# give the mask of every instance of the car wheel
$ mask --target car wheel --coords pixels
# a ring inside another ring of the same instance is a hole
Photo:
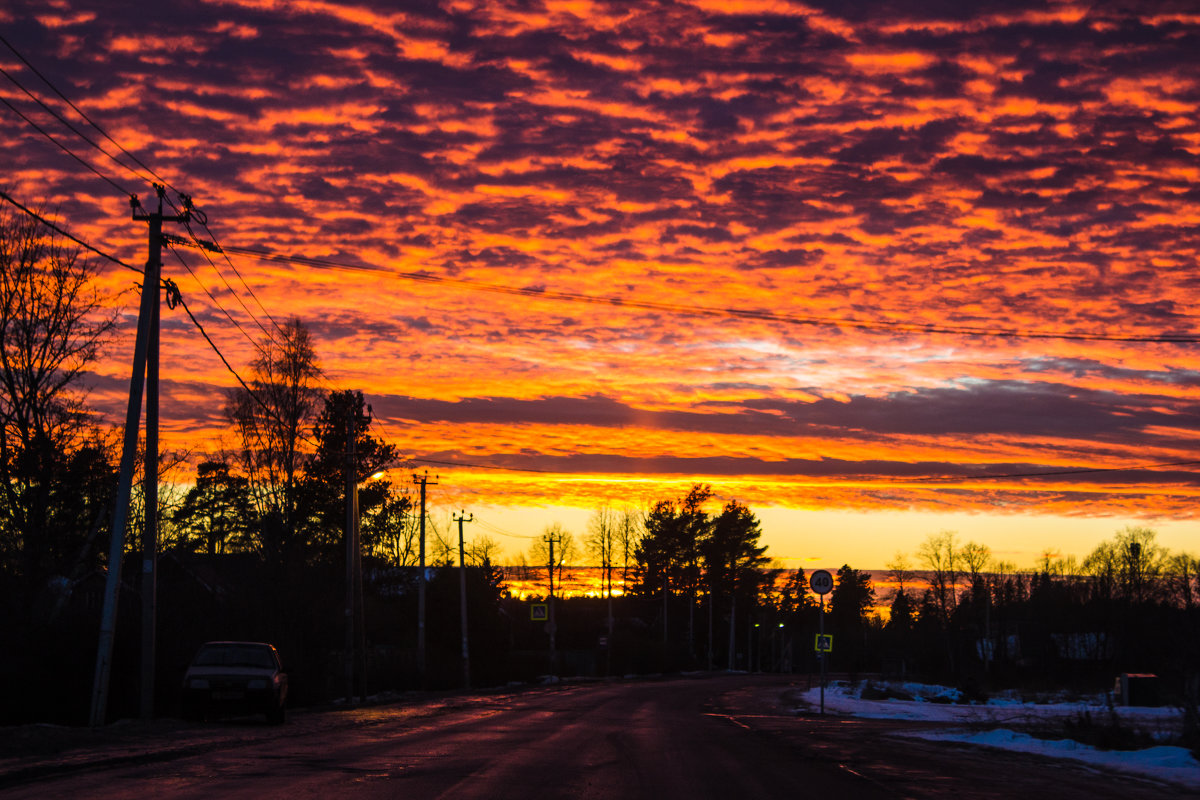
[[[276,725],[283,724],[286,719],[286,711],[284,705],[279,705],[268,710],[266,714],[267,721],[269,724]]]

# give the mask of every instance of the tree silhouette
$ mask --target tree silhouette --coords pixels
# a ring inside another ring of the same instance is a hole
[[[106,482],[112,471],[110,449],[88,417],[80,384],[82,373],[97,357],[113,325],[113,314],[103,311],[103,299],[93,287],[94,266],[55,232],[44,230],[37,221],[6,209],[0,212],[0,571],[20,581],[26,601],[46,587],[53,575],[77,580],[85,568],[98,562],[97,534],[112,493]]]
[[[703,584],[701,565],[703,543],[711,532],[711,519],[702,506],[712,497],[711,486],[696,483],[682,500],[659,500],[643,520],[645,533],[635,549],[638,571],[635,591],[644,597],[659,593],[663,603],[662,626],[664,641],[669,637],[668,613],[672,596],[688,597],[687,644],[690,653],[694,644],[694,614],[696,597]]]
[[[875,596],[869,573],[858,571],[844,564],[838,571],[835,585],[832,591],[829,618],[833,631],[840,636],[840,642],[835,651],[835,660],[854,670],[862,668],[865,657],[865,636],[867,617],[874,606]]]
[[[343,558],[346,510],[347,423],[354,427],[355,456],[361,526],[361,544],[363,551],[369,553],[381,550],[387,542],[396,540],[397,530],[404,531],[404,515],[412,504],[406,496],[399,493],[385,474],[373,480],[367,480],[399,457],[396,447],[371,435],[366,403],[362,392],[345,390],[328,393],[312,429],[315,448],[304,464],[297,488],[297,526],[309,551],[308,557],[325,559],[337,563]]]
[[[253,544],[250,534],[254,522],[247,477],[233,473],[227,460],[201,462],[198,466],[195,485],[185,496],[183,502],[173,515],[182,542],[187,549],[198,549],[211,555],[222,553],[249,550]]]
[[[280,564],[303,557],[305,548],[297,529],[297,478],[302,465],[304,432],[319,403],[319,392],[315,385],[320,371],[309,331],[299,319],[293,318],[261,344],[258,358],[253,363],[249,388],[238,387],[228,393],[225,411],[241,438],[242,447],[238,454],[240,464],[249,480],[252,500],[260,529],[258,539],[262,554],[272,563]]]

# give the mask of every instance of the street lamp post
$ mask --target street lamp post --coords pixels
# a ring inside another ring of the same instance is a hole
[[[470,665],[468,639],[467,606],[465,558],[463,523],[473,521],[473,515],[468,516],[461,510],[457,517],[452,515],[452,519],[458,523],[460,566],[459,572],[460,584],[461,653],[463,668],[463,674],[464,688],[469,689],[471,684],[470,679]]]

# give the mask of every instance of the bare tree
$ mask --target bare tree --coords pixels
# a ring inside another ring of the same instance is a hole
[[[633,508],[625,507],[619,512],[616,527],[616,550],[621,560],[622,568],[622,578],[621,583],[622,593],[626,593],[629,582],[629,569],[640,538],[643,531],[642,518]]]
[[[443,514],[440,522],[432,513],[429,515],[427,529],[427,544],[428,564],[432,566],[452,566],[457,558],[457,541],[456,526],[453,521],[453,511],[448,511]]]
[[[906,553],[897,550],[892,559],[886,565],[893,580],[897,585],[897,593],[904,592],[906,583],[910,582],[916,574]]]
[[[33,219],[5,209],[0,212],[0,546],[0,569],[23,577],[34,592],[51,576],[77,572],[81,562],[94,556],[98,509],[106,507],[109,494],[92,485],[94,467],[106,474],[108,454],[84,406],[85,394],[80,384],[83,371],[96,360],[114,324],[114,314],[104,311],[104,299],[93,286],[94,269],[87,259]]]
[[[466,545],[466,559],[468,565],[477,567],[497,564],[496,563],[502,547],[497,541],[486,535],[478,535]]]
[[[987,545],[974,542],[967,542],[958,549],[961,566],[966,569],[973,583],[977,580],[991,559],[991,551]]]
[[[390,498],[377,510],[375,521],[380,531],[376,547],[376,552],[389,563],[398,566],[406,566],[416,564],[418,560],[419,512],[414,512],[408,497]]]
[[[1168,597],[1176,605],[1189,611],[1193,609],[1197,602],[1197,576],[1200,571],[1200,560],[1187,553],[1177,553],[1169,556],[1164,571]]]
[[[310,332],[299,319],[293,318],[263,343],[258,357],[253,363],[249,390],[240,387],[230,391],[226,406],[227,416],[235,426],[242,442],[241,465],[250,482],[252,498],[261,528],[261,546],[268,559],[280,564],[298,555],[296,507],[297,503],[296,481],[302,458],[303,431],[318,409],[320,394],[316,386],[320,371]]]
[[[1139,602],[1149,599],[1155,599],[1161,592],[1161,577],[1166,567],[1168,556],[1166,549],[1156,543],[1156,532],[1144,527],[1128,526],[1116,534],[1114,538],[1098,545],[1083,561],[1083,570],[1091,576],[1095,592],[1102,597],[1121,596]]]
[[[561,585],[564,571],[567,564],[573,562],[576,557],[576,546],[574,536],[563,529],[560,523],[556,522],[546,526],[543,537],[533,541],[530,550],[530,560],[535,566],[548,568],[551,593],[557,585]],[[550,541],[551,537],[554,541],[552,559]]]
[[[602,506],[594,511],[589,520],[585,546],[589,554],[597,559],[602,570],[602,580],[607,596],[612,597],[612,580],[614,553],[617,547],[618,525],[618,516],[610,506]]]
[[[948,622],[950,614],[956,603],[956,595],[961,561],[957,543],[957,534],[952,531],[943,531],[936,534],[929,534],[918,549],[918,556],[932,574],[931,587],[943,623]]]

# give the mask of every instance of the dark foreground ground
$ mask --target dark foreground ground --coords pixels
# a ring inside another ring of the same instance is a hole
[[[802,686],[784,676],[726,675],[708,677],[564,685],[489,694],[409,697],[393,703],[355,709],[297,712],[280,728],[250,717],[205,724],[168,720],[117,723],[96,731],[45,726],[0,729],[0,792],[6,797],[333,797],[574,798],[736,798],[780,797],[885,798],[1136,798],[1150,800],[1200,795],[1200,787],[1185,787],[1031,755],[903,738],[896,734],[929,724],[822,716],[798,707],[795,698]]]

